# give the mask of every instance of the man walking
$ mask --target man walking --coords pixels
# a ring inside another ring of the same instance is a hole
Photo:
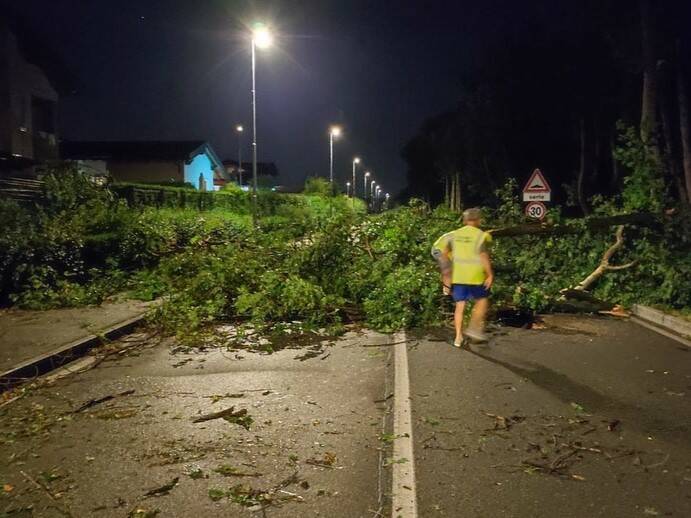
[[[464,336],[478,342],[486,342],[487,338],[484,332],[484,323],[489,304],[488,297],[494,279],[488,248],[491,241],[491,236],[479,228],[481,224],[481,211],[477,208],[470,208],[463,212],[463,227],[443,235],[433,245],[432,254],[439,263],[445,294],[450,294],[455,302],[454,320],[456,333],[453,346],[461,348]],[[465,307],[467,301],[475,301],[468,330],[463,331],[463,319]]]

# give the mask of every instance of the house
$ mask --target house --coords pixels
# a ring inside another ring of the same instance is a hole
[[[279,174],[277,166],[271,162],[257,162],[257,168],[258,184],[262,187],[273,187],[276,183]],[[223,163],[224,168],[222,178],[218,178],[215,185],[221,189],[228,181],[239,181],[238,170],[238,160],[224,160]],[[252,182],[252,162],[243,162],[241,166],[242,168],[242,186],[251,186]]]
[[[200,141],[114,141],[88,142],[66,141],[61,144],[61,152],[63,159],[77,162],[81,171],[97,176],[107,176],[118,182],[129,182],[180,185],[189,184],[201,191],[214,190],[215,180],[223,174],[224,168],[223,164],[208,142]]]
[[[58,158],[58,128],[57,118],[59,96],[74,92],[74,83],[58,58],[52,54],[49,48],[42,46],[18,20],[4,13],[0,20],[0,174],[30,173],[35,164]]]

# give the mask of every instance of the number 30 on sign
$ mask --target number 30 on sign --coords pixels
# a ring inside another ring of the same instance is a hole
[[[526,216],[533,219],[541,220],[546,216],[547,209],[544,203],[537,201],[529,203],[526,207],[525,212]]]

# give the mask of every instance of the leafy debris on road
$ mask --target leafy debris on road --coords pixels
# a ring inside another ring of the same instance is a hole
[[[306,460],[305,463],[308,464],[320,467],[328,468],[332,468],[336,461],[337,457],[335,453],[329,452],[325,452],[322,458],[315,458],[313,457]]]
[[[204,398],[211,399],[213,405],[214,404],[226,398],[237,399],[245,397],[245,393],[228,393],[224,394],[213,394],[208,396],[204,396]]]
[[[214,469],[214,473],[215,472],[225,477],[259,477],[264,475],[262,473],[254,472],[243,472],[232,466],[225,464]]]
[[[240,425],[248,431],[254,420],[248,414],[247,409],[241,409],[235,412],[235,407],[231,406],[230,408],[216,412],[200,415],[192,420],[193,423],[200,423],[218,419],[223,419],[229,422]]]
[[[166,484],[162,486],[152,489],[148,491],[143,495],[146,497],[152,497],[165,496],[173,489],[178,485],[179,481],[179,477],[176,477]]]
[[[247,484],[238,484],[233,486],[226,490],[215,488],[209,489],[208,494],[209,498],[214,501],[219,501],[224,498],[228,498],[233,502],[248,508],[253,511],[262,511],[271,506],[279,506],[288,501],[294,501],[303,502],[303,497],[285,490],[288,486],[302,483],[297,472],[296,472],[276,485],[268,489],[261,489],[255,488]]]
[[[128,518],[154,518],[160,514],[160,509],[149,510],[141,508],[138,508],[133,510],[128,514]]]
[[[111,400],[117,398],[126,396],[131,395],[135,393],[135,389],[130,389],[119,393],[107,395],[103,397],[89,400],[73,411],[73,413],[79,413],[83,411],[92,407]]]

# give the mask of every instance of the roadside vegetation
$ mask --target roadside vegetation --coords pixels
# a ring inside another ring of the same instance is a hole
[[[435,238],[459,225],[459,213],[443,206],[433,209],[419,200],[378,214],[365,214],[364,206],[339,195],[332,195],[326,182],[314,178],[300,195],[260,192],[256,228],[244,193],[230,192],[234,203],[205,210],[127,204],[117,189],[99,187],[66,166],[46,174],[44,201],[32,207],[0,199],[0,217],[4,223],[0,238],[0,295],[3,305],[34,309],[97,304],[117,294],[147,300],[162,299],[152,314],[152,322],[164,331],[195,340],[215,321],[249,321],[281,331],[287,324],[300,322],[300,327],[338,332],[347,321],[360,321],[375,329],[386,331],[440,323],[449,302],[441,295],[438,273],[428,250]],[[588,287],[588,295],[618,304],[651,303],[682,310],[691,307],[690,215],[686,208],[668,206],[654,170],[639,165],[647,160],[645,150],[630,143],[624,149],[632,173],[621,196],[592,199],[594,218],[636,213],[651,215],[646,224],[627,224],[622,233],[623,240],[611,262],[629,267],[607,272]],[[549,212],[547,224],[570,228],[568,233],[515,234],[498,232],[492,249],[498,277],[493,296],[495,305],[542,311],[564,307],[562,289],[575,287],[595,269],[616,237],[613,226],[592,228],[586,219],[565,221],[557,207]],[[497,191],[495,206],[486,210],[486,228],[503,229],[525,224],[515,180]]]

